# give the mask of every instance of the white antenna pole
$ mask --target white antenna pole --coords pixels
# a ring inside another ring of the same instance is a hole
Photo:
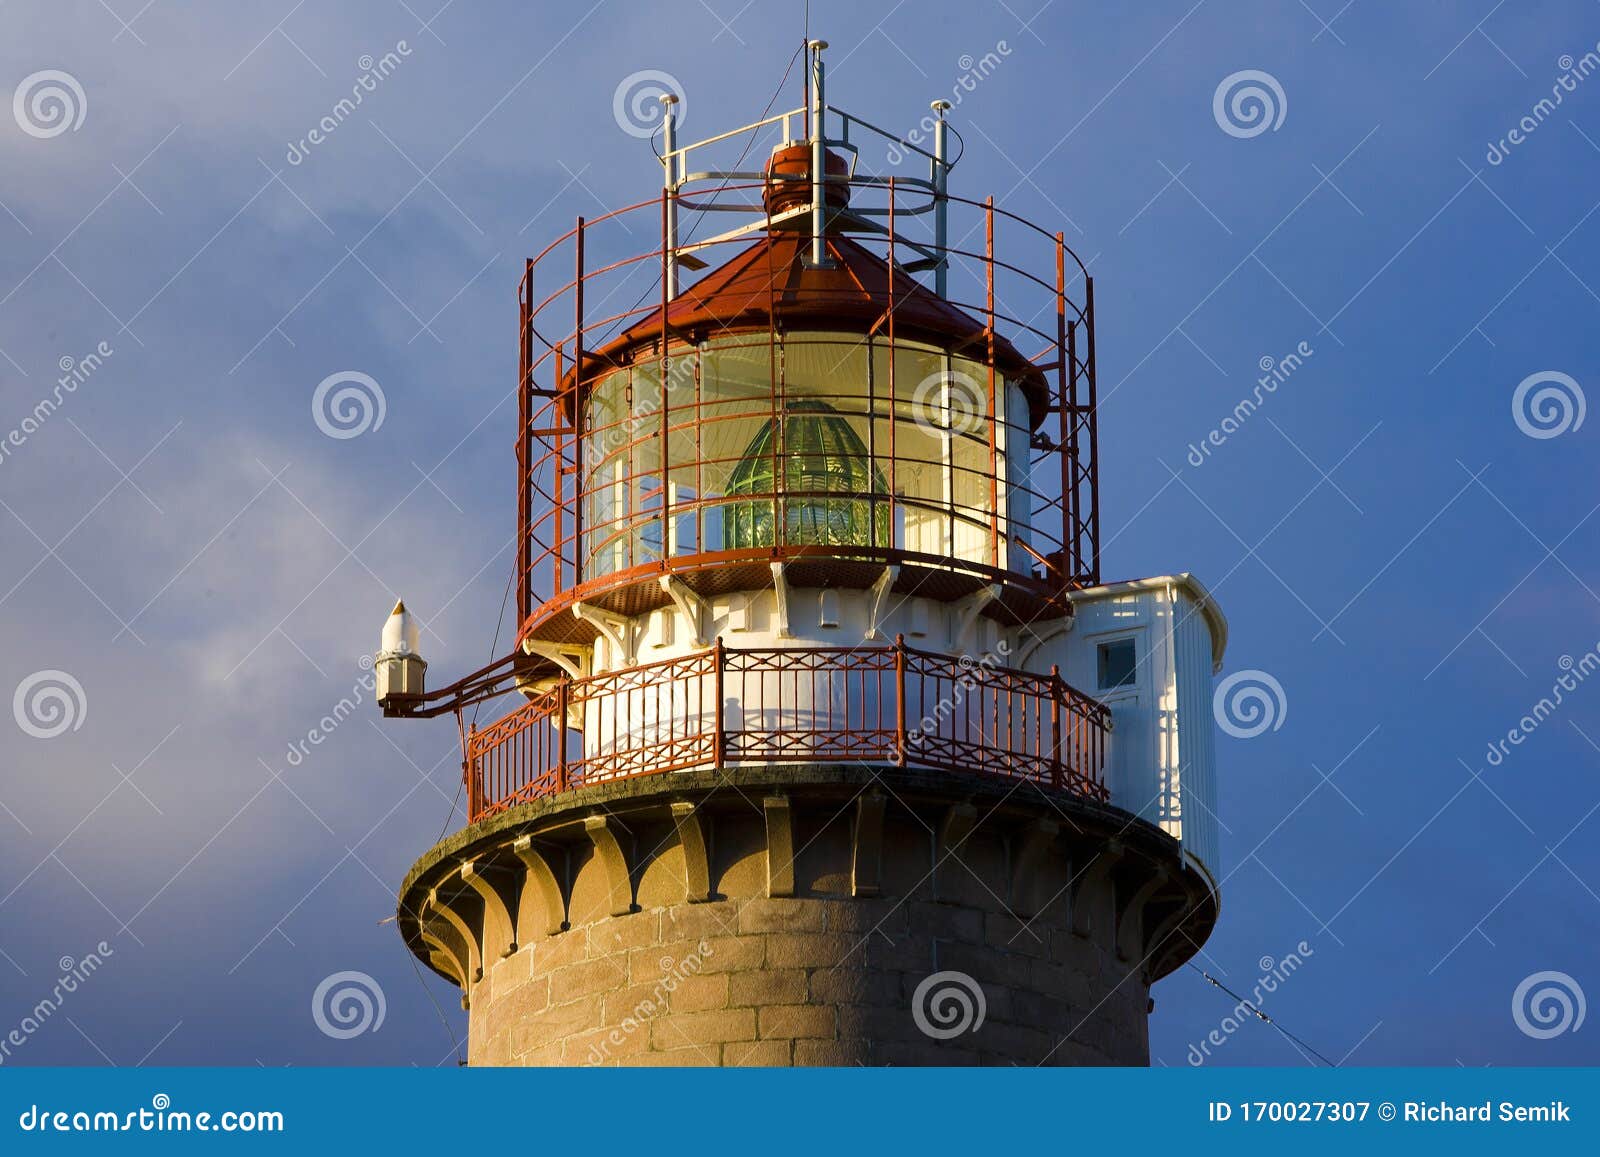
[[[951,104],[948,100],[939,99],[932,102],[931,107],[936,113],[934,140],[935,159],[932,165],[932,175],[935,186],[934,219],[936,263],[935,270],[935,292],[942,298],[947,296],[948,257],[947,252],[947,217],[948,213],[947,194],[948,182],[947,123],[945,115]]]
[[[811,129],[812,240],[811,264],[817,268],[827,263],[824,236],[825,202],[825,171],[824,122],[826,106],[824,92],[824,69],[822,53],[828,46],[826,41],[818,39],[808,42],[813,54],[813,107]]]
[[[678,169],[675,114],[674,107],[679,100],[673,93],[665,93],[659,98],[664,108],[664,151],[662,159],[666,200],[663,245],[663,275],[665,282],[665,296],[670,302],[678,293],[677,278],[678,266],[676,254],[678,239],[677,173]]]

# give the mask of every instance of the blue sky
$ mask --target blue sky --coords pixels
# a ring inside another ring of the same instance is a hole
[[[436,671],[468,671],[488,658],[510,561],[515,290],[522,263],[574,219],[652,195],[660,170],[611,114],[618,82],[644,68],[680,78],[691,136],[755,118],[803,33],[796,5],[407,3],[179,5],[13,2],[0,11],[0,91],[55,68],[82,87],[83,123],[51,137],[0,116],[0,434],[18,428],[73,360],[107,345],[103,363],[0,463],[0,691],[58,669],[83,687],[77,727],[48,740],[0,727],[0,1031],[19,1021],[54,983],[59,962],[110,945],[108,964],[7,1063],[449,1064],[465,1020],[443,982],[418,978],[391,925],[394,885],[447,824],[459,776],[449,725],[383,726],[364,710],[296,760],[290,747],[356,688],[396,592],[427,618]],[[1600,994],[1600,682],[1582,684],[1496,767],[1486,751],[1600,641],[1593,422],[1532,438],[1512,412],[1518,383],[1547,371],[1570,375],[1579,394],[1600,382],[1600,76],[1577,81],[1547,116],[1534,108],[1600,38],[1597,4],[1260,2],[861,4],[817,0],[810,28],[831,41],[831,99],[876,123],[910,128],[977,58],[1006,45],[1003,61],[951,114],[967,146],[953,189],[1059,225],[1096,274],[1107,577],[1191,570],[1211,585],[1233,624],[1227,669],[1270,672],[1288,702],[1280,728],[1248,741],[1218,736],[1225,904],[1204,965],[1239,990],[1304,940],[1313,954],[1266,1009],[1320,1051],[1353,1064],[1574,1064],[1600,1061],[1595,1029],[1533,1040],[1515,1026],[1511,994],[1526,976],[1553,969]],[[1156,986],[1152,1060],[1177,1066],[1233,1003],[1186,970]],[[340,969],[369,972],[387,994],[382,1030],[344,1041],[318,1033],[307,1008],[317,982]],[[350,440],[324,437],[309,409],[318,382],[345,369],[370,374],[386,397],[384,424]],[[1240,138],[1213,117],[1218,84],[1242,69],[1269,72],[1284,94],[1277,128]],[[1303,344],[1305,363],[1198,468],[1186,456],[1253,389],[1260,365]],[[296,165],[287,153],[377,58],[404,41],[409,52],[357,111]],[[1253,1023],[1212,1051],[1220,1064],[1304,1063],[1290,1043]],[[1528,115],[1537,126],[1493,164],[1486,154]]]

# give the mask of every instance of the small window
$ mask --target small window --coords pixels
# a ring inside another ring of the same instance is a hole
[[[840,623],[840,598],[838,590],[824,589],[819,592],[819,626],[825,628],[837,628]]]
[[[1099,644],[1097,654],[1098,664],[1098,687],[1103,691],[1134,685],[1136,676],[1136,649],[1134,639],[1128,638]]]

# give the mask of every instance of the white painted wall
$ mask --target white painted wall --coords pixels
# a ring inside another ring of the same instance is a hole
[[[1188,575],[1180,575],[1090,588],[1072,596],[1077,614],[1070,630],[1050,638],[1026,656],[1025,669],[1045,672],[1055,663],[1068,683],[1110,706],[1115,721],[1105,776],[1114,804],[1155,824],[1182,842],[1185,851],[1216,883],[1220,873],[1212,686],[1226,641],[1226,623],[1202,586]],[[1099,647],[1120,640],[1133,640],[1137,667],[1132,684],[1111,689],[1099,685]]]

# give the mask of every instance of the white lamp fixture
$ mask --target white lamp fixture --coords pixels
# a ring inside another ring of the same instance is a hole
[[[394,697],[420,696],[424,693],[426,662],[418,653],[420,631],[417,621],[400,599],[395,605],[383,628],[379,651],[375,658],[376,696],[380,705]]]

